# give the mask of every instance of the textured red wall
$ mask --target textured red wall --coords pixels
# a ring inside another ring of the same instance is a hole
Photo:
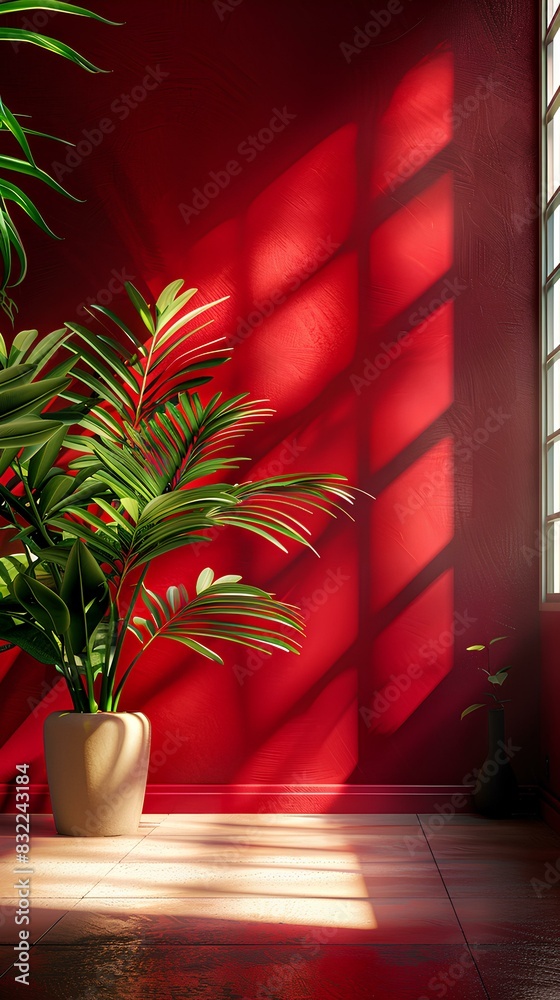
[[[560,673],[558,667],[558,652],[560,641],[560,621],[556,610],[543,612],[541,617],[542,639],[541,722],[542,720],[540,749],[542,784],[553,797],[553,804],[557,813],[560,799],[560,731],[558,718],[558,707],[560,703]],[[559,822],[558,817],[555,817],[555,827]],[[554,818],[549,816],[549,821]]]
[[[526,4],[488,0],[391,0],[372,16],[367,2],[282,4],[124,0],[95,7],[127,22],[118,29],[52,17],[52,29],[114,72],[92,78],[40,51],[7,52],[2,93],[12,109],[33,115],[38,127],[78,143],[75,151],[42,140],[40,161],[87,203],[77,206],[40,193],[47,217],[66,240],[57,244],[30,233],[30,276],[20,296],[19,326],[47,330],[83,317],[88,298],[124,309],[123,278],[154,294],[179,275],[209,299],[229,294],[215,325],[237,348],[217,380],[220,388],[271,399],[275,420],[247,441],[254,471],[338,470],[378,499],[357,501],[355,521],[314,519],[311,536],[322,558],[294,549],[287,554],[224,531],[210,545],[162,560],[152,571],[151,586],[192,581],[202,566],[235,573],[303,606],[309,623],[302,656],[260,658],[233,646],[223,668],[185,657],[182,647],[167,643],[138,669],[121,707],[146,710],[154,726],[153,782],[333,782],[406,784],[455,783],[484,758],[483,713],[459,723],[459,713],[481,693],[481,675],[463,647],[508,632],[513,638],[496,650],[513,665],[508,729],[520,751],[514,764],[522,781],[536,779],[536,676],[538,659],[537,562],[530,554],[538,522],[537,300],[536,229],[529,210],[537,192],[537,14]],[[9,781],[17,759],[33,759],[36,782],[43,779],[40,742],[43,713],[65,706],[62,696],[48,695],[52,672],[6,653],[0,661],[3,750],[0,780]]]

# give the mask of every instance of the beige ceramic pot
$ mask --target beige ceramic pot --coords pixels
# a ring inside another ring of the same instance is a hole
[[[44,741],[48,783],[56,828],[59,834],[71,836],[115,836],[137,833],[143,806],[149,761],[150,741],[150,723],[142,713],[99,713],[54,712],[45,719]]]

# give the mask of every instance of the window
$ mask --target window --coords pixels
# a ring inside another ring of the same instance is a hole
[[[542,305],[543,399],[542,416],[544,446],[543,465],[543,508],[544,522],[543,595],[546,602],[560,602],[560,0],[543,0],[544,39],[543,44],[542,100],[543,137],[542,146],[542,189],[545,193],[542,253],[542,268],[543,288]]]

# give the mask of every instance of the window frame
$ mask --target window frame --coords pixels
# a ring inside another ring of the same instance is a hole
[[[557,498],[557,510],[548,502],[552,483],[550,471],[552,449],[557,441],[560,450],[560,418],[557,430],[549,431],[549,410],[551,405],[560,406],[560,294],[557,307],[556,323],[558,327],[557,346],[553,341],[549,350],[549,322],[556,317],[549,303],[555,285],[560,293],[560,161],[556,166],[558,173],[558,184],[549,197],[549,172],[551,165],[549,126],[554,118],[560,130],[560,83],[552,98],[548,101],[549,47],[555,37],[560,41],[560,2],[549,23],[548,18],[550,0],[541,0],[540,47],[540,94],[539,101],[541,121],[540,152],[539,158],[541,199],[540,264],[540,285],[539,322],[541,353],[540,406],[541,449],[540,454],[541,514],[541,529],[538,535],[539,543],[541,594],[541,610],[560,609],[560,497]],[[549,372],[555,363],[558,367],[558,384],[555,393],[549,384]],[[558,247],[550,237],[553,228],[549,223],[558,211]],[[556,530],[559,534],[557,553],[551,539]],[[549,271],[549,258],[553,264],[556,255],[559,262]],[[559,74],[560,70],[560,50],[557,54]],[[558,461],[560,476],[560,457]]]

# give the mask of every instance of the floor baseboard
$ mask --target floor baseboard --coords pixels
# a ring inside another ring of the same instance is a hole
[[[408,814],[415,813],[440,815],[446,819],[457,813],[474,811],[471,789],[461,785],[289,785],[239,784],[223,785],[201,784],[148,784],[143,812],[149,814],[172,813],[275,813]],[[30,798],[30,811],[34,813],[50,813],[52,809],[46,784],[31,784],[29,788]],[[0,812],[14,814],[16,785],[0,783]],[[522,786],[520,814],[527,815],[536,813],[534,789]],[[560,803],[557,817],[560,823]]]

